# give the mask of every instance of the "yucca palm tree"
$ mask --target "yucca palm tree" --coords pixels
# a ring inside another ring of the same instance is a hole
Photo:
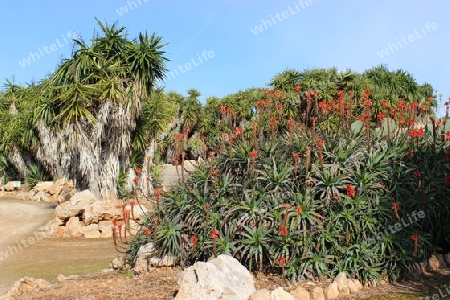
[[[299,82],[302,76],[302,73],[296,70],[292,69],[288,69],[284,71],[275,75],[271,80],[268,85],[273,89],[276,90],[284,91],[288,91],[293,89],[295,85],[299,84]]]
[[[137,40],[128,40],[125,28],[101,23],[97,20],[101,31],[92,38],[91,45],[79,40],[73,41],[77,47],[71,58],[63,60],[53,74],[46,80],[19,93],[21,97],[15,96],[21,89],[11,84],[2,97],[2,103],[8,106],[9,116],[12,105],[19,113],[15,120],[23,120],[21,126],[11,126],[10,132],[2,135],[2,148],[11,147],[11,158],[17,160],[30,152],[33,159],[45,167],[53,177],[63,177],[73,179],[78,189],[89,189],[103,198],[116,197],[116,188],[119,171],[127,169],[132,145],[131,136],[136,129],[136,123],[141,114],[143,103],[148,101],[158,81],[163,80],[166,72],[162,38],[154,34],[140,33]],[[23,163],[16,161],[15,166],[26,165],[31,166],[32,161]],[[20,127],[32,132],[17,132]],[[2,112],[2,118],[12,118]],[[19,133],[22,139],[16,139]]]
[[[199,118],[201,109],[201,104],[198,98],[201,95],[199,91],[195,89],[190,89],[186,92],[188,93],[188,97],[186,99],[182,108],[184,119],[184,127],[188,127],[193,128],[197,125],[197,122],[199,122]]]

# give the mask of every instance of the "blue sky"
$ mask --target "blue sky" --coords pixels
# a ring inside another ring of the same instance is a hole
[[[40,79],[52,72],[61,58],[70,56],[72,48],[68,34],[79,33],[83,39],[89,40],[97,26],[95,16],[104,22],[115,23],[127,27],[131,39],[146,30],[150,33],[155,32],[168,43],[165,50],[170,61],[167,66],[174,74],[166,84],[166,91],[173,90],[184,94],[189,88],[197,88],[202,94],[201,100],[211,95],[221,97],[251,87],[264,87],[275,74],[287,69],[328,68],[334,66],[341,70],[350,69],[360,72],[380,64],[385,64],[392,70],[400,68],[411,72],[419,84],[427,82],[433,85],[445,102],[450,96],[450,64],[448,59],[450,35],[450,23],[448,16],[450,0],[376,0],[371,1],[353,0],[273,0],[195,0],[191,1],[173,0],[81,0],[77,1],[45,0],[1,1],[0,8],[2,12],[0,40],[0,77],[2,81],[13,76],[16,83],[23,84]],[[191,69],[181,72],[178,66],[191,62]]]

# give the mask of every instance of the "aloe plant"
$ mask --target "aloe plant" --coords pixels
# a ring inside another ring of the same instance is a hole
[[[393,280],[409,270],[415,261],[425,258],[439,245],[450,240],[449,229],[442,225],[450,218],[448,199],[450,195],[450,157],[446,150],[450,145],[446,139],[436,140],[431,132],[419,132],[410,125],[400,124],[400,116],[393,116],[389,134],[383,134],[374,120],[350,123],[359,118],[358,113],[367,112],[370,92],[364,91],[364,103],[358,105],[353,94],[339,93],[347,106],[331,112],[341,124],[342,131],[329,132],[330,127],[320,125],[331,117],[318,111],[314,103],[315,91],[306,96],[299,90],[300,100],[310,97],[309,115],[316,119],[311,122],[305,121],[304,116],[285,112],[279,104],[284,100],[272,91],[267,92],[264,107],[256,116],[243,123],[244,134],[234,136],[232,145],[222,139],[211,139],[208,145],[216,154],[205,157],[191,177],[165,195],[160,209],[154,212],[166,225],[158,227],[157,245],[162,253],[183,253],[175,247],[186,248],[186,237],[191,237],[196,243],[188,242],[191,251],[185,251],[188,261],[204,260],[221,253],[233,255],[251,270],[277,272],[288,279],[317,278],[330,278],[343,271],[365,282],[387,276]],[[386,231],[413,212],[422,211],[426,217],[414,221],[396,231]],[[224,117],[220,126],[231,135],[230,120]],[[351,106],[351,117],[343,114]],[[219,150],[231,146],[232,152]],[[220,111],[225,117],[227,107]]]

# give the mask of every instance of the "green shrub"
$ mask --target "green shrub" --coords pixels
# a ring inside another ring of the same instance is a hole
[[[37,183],[45,181],[48,181],[52,179],[50,175],[43,169],[36,164],[32,164],[28,170],[27,171],[27,180],[28,186],[30,189],[34,187]]]

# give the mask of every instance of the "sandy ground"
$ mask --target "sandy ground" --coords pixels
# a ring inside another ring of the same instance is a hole
[[[11,270],[7,271],[5,268],[9,261],[22,257],[23,252],[29,247],[38,242],[38,239],[42,239],[43,235],[37,232],[38,228],[53,218],[54,214],[54,210],[49,205],[45,205],[15,200],[0,199],[0,230],[1,234],[0,245],[0,294],[4,293],[14,281],[18,279]]]
[[[27,237],[34,233],[38,228],[40,226],[52,219],[54,215],[54,210],[49,205],[45,205],[15,200],[0,199],[0,228],[1,232],[0,247],[0,253],[8,250],[9,254],[15,250],[7,247],[17,246],[17,244],[24,245],[24,244],[20,244],[22,238]]]
[[[2,237],[0,241],[0,295],[4,294],[11,289],[13,283],[26,276],[54,281],[58,275],[86,274],[96,272],[110,267],[110,261],[118,256],[111,239],[53,238],[47,238],[37,229],[53,218],[55,214],[50,205],[46,204],[32,203],[14,200],[0,199],[0,230]]]

